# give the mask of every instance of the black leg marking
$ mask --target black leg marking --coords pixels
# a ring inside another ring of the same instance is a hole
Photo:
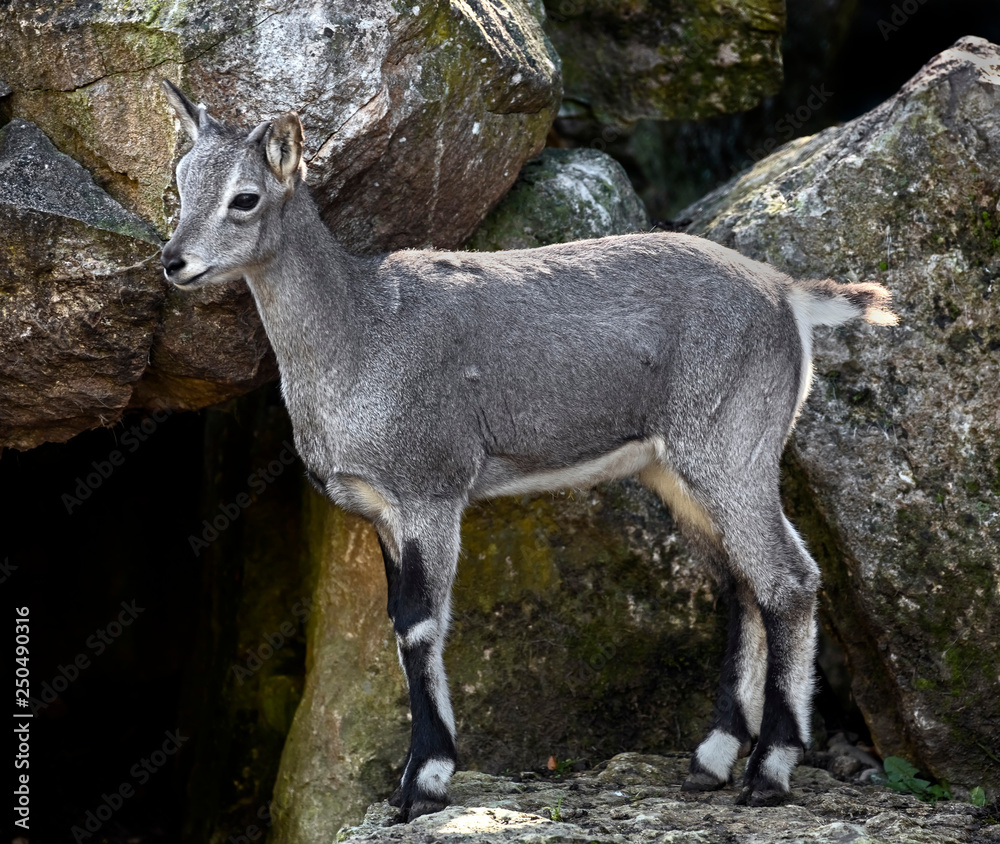
[[[390,589],[388,608],[397,635],[404,636],[418,624],[433,617],[433,597],[429,591],[424,564],[419,546],[415,541],[407,541],[403,547],[399,577],[394,579],[395,590]]]
[[[387,563],[387,575],[389,582],[389,611],[395,629],[401,662],[407,678],[412,719],[410,748],[400,785],[390,798],[390,803],[402,809],[406,820],[444,808],[447,804],[447,783],[455,769],[457,758],[453,718],[442,656],[448,613],[450,586],[433,585],[428,576],[420,545],[413,540],[402,545],[402,558],[399,568]]]
[[[383,559],[388,590],[387,613],[392,620],[394,607],[398,605],[399,578],[396,564],[386,545],[381,536],[377,533],[377,537]]]
[[[729,625],[727,645],[719,691],[714,708],[713,723],[714,727],[721,729],[739,739],[741,746],[750,742],[751,735],[743,709],[739,700],[737,690],[740,677],[740,651],[744,631],[743,610],[734,588],[729,593]]]

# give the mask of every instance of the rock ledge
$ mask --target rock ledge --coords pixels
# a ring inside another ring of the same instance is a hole
[[[990,821],[996,807],[979,809],[966,802],[950,801],[931,806],[881,787],[840,782],[823,770],[802,765],[794,772],[792,797],[787,804],[769,809],[735,806],[736,786],[708,794],[686,794],[679,789],[689,766],[687,754],[660,756],[625,753],[592,770],[562,779],[532,779],[533,775],[522,775],[521,781],[474,772],[457,772],[451,786],[452,805],[442,812],[420,818],[409,824],[396,824],[396,810],[384,802],[372,806],[360,826],[342,829],[336,840],[356,842],[468,842],[472,844],[583,842],[696,842],[700,844],[794,842],[929,844],[1000,842],[1000,825]]]

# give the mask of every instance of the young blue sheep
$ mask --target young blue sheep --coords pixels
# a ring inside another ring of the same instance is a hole
[[[181,289],[245,277],[276,355],[297,449],[315,486],[336,503],[371,520],[380,538],[388,584],[388,606],[408,684],[412,719],[411,745],[399,787],[390,800],[410,818],[443,808],[457,757],[455,727],[442,657],[458,558],[461,515],[471,500],[593,484],[634,474],[661,496],[732,597],[731,628],[714,723],[692,759],[686,790],[716,789],[729,782],[735,759],[750,752],[740,801],[760,806],[780,801],[810,735],[818,568],[781,510],[778,460],[810,386],[812,328],[860,318],[883,326],[896,323],[886,291],[877,285],[795,280],[712,242],[680,234],[640,234],[489,254],[413,250],[359,258],[341,248],[319,217],[304,181],[302,126],[293,112],[246,132],[223,126],[166,80],[163,91],[194,144],[177,166],[181,219],[161,257],[167,279]]]

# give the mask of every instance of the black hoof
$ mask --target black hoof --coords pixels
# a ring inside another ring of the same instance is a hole
[[[789,797],[789,793],[776,788],[765,786],[754,788],[746,785],[742,790],[736,801],[737,805],[744,805],[752,807],[764,807],[781,805]]]
[[[447,807],[447,794],[443,797],[436,797],[428,794],[413,783],[401,784],[387,800],[390,805],[401,810],[397,818],[397,822],[409,822],[420,816],[437,812]]]
[[[716,777],[706,772],[692,772],[687,777],[681,787],[682,791],[689,792],[698,792],[715,791],[724,788],[728,783],[728,781],[721,781]]]
[[[429,798],[425,798],[414,801],[407,811],[406,816],[407,823],[421,816],[438,812],[446,808],[448,804],[446,800],[443,801]]]

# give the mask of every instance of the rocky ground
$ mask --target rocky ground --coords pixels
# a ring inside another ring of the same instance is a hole
[[[451,806],[442,812],[420,818],[409,824],[396,823],[397,811],[384,802],[371,806],[362,824],[341,830],[337,840],[356,842],[461,842],[470,844],[610,842],[713,844],[769,844],[773,842],[836,842],[840,844],[933,844],[1000,842],[996,805],[980,808],[958,800],[927,804],[877,785],[840,781],[825,769],[802,764],[793,777],[791,798],[785,805],[771,808],[751,808],[734,805],[738,790],[735,786],[713,793],[685,793],[679,788],[687,772],[688,756],[681,754],[659,756],[625,753],[589,771],[547,779],[534,774],[506,777],[459,771],[451,782]],[[851,762],[843,754],[814,754],[809,761],[836,769]]]

